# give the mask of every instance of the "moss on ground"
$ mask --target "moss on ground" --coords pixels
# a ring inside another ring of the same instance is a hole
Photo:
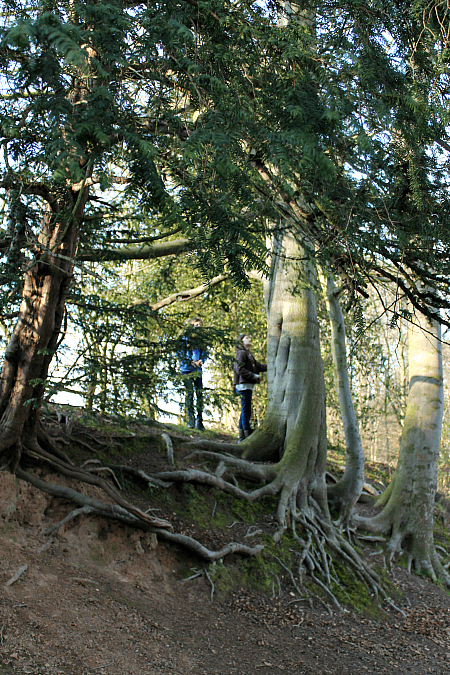
[[[222,561],[210,564],[207,569],[217,594],[223,595],[240,588],[262,592],[271,597],[278,596],[280,590],[290,592],[295,590],[288,568],[297,580],[299,548],[290,531],[286,531],[278,544],[273,541],[274,520],[277,504],[277,497],[269,497],[253,502],[238,499],[226,493],[201,485],[186,483],[175,483],[167,489],[150,485],[142,487],[128,476],[122,474],[121,479],[124,492],[141,497],[148,507],[173,512],[182,520],[206,531],[220,532],[227,535],[226,539],[231,540],[236,532],[236,538],[250,545],[263,544],[264,548],[261,554],[250,558],[231,556]],[[97,453],[97,458],[109,461],[134,455],[133,463],[139,463],[139,456],[152,452],[154,456],[168,453],[163,439],[156,435],[149,440],[142,427],[143,422],[130,420],[114,419],[96,414],[87,414],[76,419],[103,436],[125,436],[118,446],[111,444],[106,451],[100,447]],[[338,580],[333,585],[332,590],[339,602],[348,609],[379,619],[383,613],[362,582],[341,563],[334,562],[332,574]],[[366,474],[369,480],[387,485],[393,472],[389,466],[368,464]],[[329,448],[328,469],[338,478],[342,474],[345,461],[345,451],[340,448]],[[446,548],[450,549],[450,535],[443,515],[436,518],[436,535]],[[313,583],[306,573],[302,576],[304,587],[330,604],[330,600],[322,589]],[[253,490],[260,486],[239,482],[242,489]],[[189,431],[189,435],[204,437],[205,433]],[[187,430],[181,425],[172,427],[181,433]],[[216,433],[209,429],[206,436],[214,438]],[[246,538],[245,533],[249,534],[262,530],[255,536]],[[199,560],[198,569],[203,569],[206,565]],[[388,587],[388,579],[383,577],[383,584]],[[193,575],[191,569],[186,572],[186,577]],[[136,438],[130,435],[131,430],[137,433]],[[364,551],[358,547],[358,552],[364,557]]]

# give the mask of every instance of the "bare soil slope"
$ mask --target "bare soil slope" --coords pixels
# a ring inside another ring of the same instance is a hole
[[[397,603],[404,614],[391,609],[372,618],[351,611],[329,614],[319,602],[310,603],[297,598],[287,576],[280,575],[269,594],[255,588],[220,584],[220,579],[233,579],[233,559],[212,567],[179,548],[156,541],[156,537],[101,519],[83,516],[70,521],[52,534],[45,534],[72,509],[71,505],[48,497],[2,470],[0,474],[0,589],[0,674],[22,675],[127,675],[188,675],[275,674],[380,673],[401,674],[450,673],[450,596],[426,580],[409,575],[400,567],[394,568],[394,579],[403,596]],[[164,517],[171,517],[178,530],[189,531],[211,545],[225,537],[210,526],[198,524],[189,509],[180,512],[179,505],[163,499],[150,505]],[[127,462],[148,468],[165,462],[159,442],[128,452]],[[241,523],[235,523],[233,536],[246,535]],[[254,524],[264,529],[271,514],[261,514],[261,523]],[[134,497],[144,503],[145,495],[137,491]],[[206,568],[209,575],[194,576]],[[85,434],[83,442],[95,445]]]

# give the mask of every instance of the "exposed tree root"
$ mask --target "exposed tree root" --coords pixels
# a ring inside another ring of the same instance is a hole
[[[147,520],[149,517],[139,509],[125,500],[111,484],[101,478],[94,476],[88,471],[76,468],[72,462],[70,465],[53,457],[47,452],[41,450],[38,452],[35,451],[26,453],[30,456],[40,461],[44,460],[56,470],[70,478],[99,487],[117,504],[129,513],[138,519]]]
[[[204,456],[219,461],[215,473],[193,469],[162,472],[152,476],[161,480],[179,482],[195,482],[227,492],[238,498],[253,501],[267,495],[279,495],[277,510],[278,528],[274,534],[275,541],[279,541],[290,520],[295,539],[299,545],[299,585],[301,585],[304,569],[330,599],[333,606],[342,611],[340,604],[331,589],[333,583],[339,585],[337,576],[332,574],[331,569],[334,558],[344,564],[364,585],[375,600],[388,599],[379,577],[363,560],[310,494],[306,499],[299,499],[300,484],[294,485],[285,480],[277,465],[259,465],[230,456],[202,450],[192,454]],[[242,489],[233,484],[230,477],[231,472],[235,477],[265,482],[263,486],[249,492]],[[306,540],[297,535],[297,526],[301,526],[306,535]],[[303,501],[302,509],[298,510],[298,503]],[[225,474],[229,476],[228,480],[222,479]],[[294,576],[289,572],[291,579],[294,584]]]
[[[236,542],[231,542],[218,551],[211,551],[196,540],[188,536],[171,532],[172,526],[168,521],[147,515],[134,508],[134,514],[115,504],[105,504],[67,487],[51,484],[41,480],[19,468],[16,473],[17,477],[31,484],[42,491],[53,496],[66,499],[80,505],[82,507],[74,510],[54,527],[50,530],[49,534],[54,533],[65,523],[81,514],[89,513],[118,521],[133,527],[154,533],[161,539],[180,545],[207,561],[212,562],[232,553],[237,553],[242,555],[251,556],[258,554],[263,548],[263,546],[250,547]],[[138,513],[142,514],[142,518],[135,514]]]
[[[195,469],[186,469],[184,470],[162,472],[154,474],[154,478],[165,481],[167,480],[175,482],[193,482],[210,486],[228,493],[236,497],[249,501],[254,501],[266,495],[273,495],[277,493],[276,485],[274,481],[250,492],[243,490],[234,484],[224,480],[219,476]]]
[[[142,470],[131,466],[106,463],[103,465],[115,471],[121,471],[122,473],[126,473],[142,480],[147,484],[153,485],[157,487],[165,488],[169,488],[172,484],[172,482],[163,481],[159,479],[149,475]]]
[[[422,533],[420,529],[409,525],[405,513],[401,519],[396,512],[392,513],[393,509],[385,508],[382,512],[373,518],[363,518],[359,516],[354,516],[354,522],[357,527],[372,533],[379,540],[385,537],[389,567],[397,556],[406,554],[408,572],[412,573],[413,567],[417,574],[424,574],[428,576],[434,581],[438,580],[450,588],[450,576],[443,565],[436,550],[432,537],[427,535],[427,531]]]
[[[42,480],[30,474],[19,467],[16,472],[16,476],[44,492],[53,496],[66,499],[75,503],[82,507],[89,507],[92,513],[106,517],[116,519],[136,526],[139,524],[143,529],[154,528],[172,528],[171,522],[154,517],[144,513],[135,507],[133,507],[131,512],[122,506],[115,504],[101,502],[68,487],[52,484]]]
[[[79,468],[62,453],[54,456],[50,436],[42,434],[42,438],[48,450],[35,443],[24,449],[25,456],[46,463],[53,469],[71,479],[89,484],[101,489],[112,503],[105,503],[82,494],[70,488],[48,483],[18,468],[15,474],[46,493],[72,501],[76,506],[65,518],[48,530],[47,534],[52,534],[65,524],[81,515],[91,514],[116,520],[130,526],[158,534],[158,538],[182,546],[208,562],[212,562],[232,553],[251,556],[258,554],[264,547],[260,545],[250,546],[232,541],[218,551],[210,550],[191,537],[174,532],[170,522],[150,515],[127,502],[119,492],[118,472],[125,473],[150,485],[167,488],[174,483],[198,483],[227,493],[241,500],[252,502],[267,496],[278,496],[276,515],[278,526],[273,535],[275,542],[279,541],[287,528],[291,527],[298,549],[294,553],[298,582],[291,570],[278,558],[279,563],[287,572],[297,593],[303,597],[307,592],[304,585],[304,574],[308,575],[318,589],[319,595],[325,594],[326,600],[318,596],[317,600],[331,612],[333,608],[342,612],[342,607],[334,592],[339,586],[339,579],[333,564],[338,561],[363,583],[369,593],[376,601],[385,600],[392,605],[378,575],[367,565],[335,524],[331,522],[326,503],[324,482],[316,485],[306,465],[297,474],[281,460],[277,463],[255,463],[227,453],[227,444],[212,444],[221,448],[219,453],[210,450],[211,444],[203,441],[189,457],[206,458],[213,469],[183,468],[149,474],[134,467],[88,460]],[[169,436],[162,435],[166,444],[169,464],[173,464],[173,450]],[[101,477],[100,473],[114,481],[117,487]],[[254,490],[247,487],[249,483],[255,483]],[[307,482],[303,475],[310,475]]]

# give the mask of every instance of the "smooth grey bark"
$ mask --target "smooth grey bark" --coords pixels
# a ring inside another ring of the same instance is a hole
[[[354,519],[358,526],[374,533],[388,535],[387,546],[391,560],[396,553],[407,553],[409,570],[414,563],[415,571],[425,573],[434,578],[438,577],[450,584],[450,579],[441,564],[435,549],[433,538],[433,513],[437,483],[437,472],[443,413],[443,379],[440,323],[416,313],[415,322],[409,324],[409,389],[398,463],[392,482],[377,502],[384,507],[378,515],[370,519],[358,517]]]
[[[264,290],[268,321],[267,354],[268,398],[267,411],[263,424],[242,444],[243,458],[262,461],[278,460],[271,470],[275,477],[274,486],[281,495],[277,516],[282,530],[286,525],[286,511],[307,508],[309,496],[313,496],[328,519],[325,477],[327,443],[324,375],[320,349],[319,329],[316,311],[315,270],[308,261],[306,252],[289,233],[279,236],[274,245],[272,260],[272,275],[265,281]]]
[[[90,261],[98,262],[116,260],[139,260],[150,259],[172,255],[176,255],[187,250],[189,243],[189,239],[184,238],[179,239],[154,243],[153,245],[143,244],[139,246],[130,246],[113,249],[104,249],[92,251],[82,251],[77,256],[77,260],[85,262]]]
[[[339,299],[339,289],[337,289],[330,274],[326,278],[326,299],[331,329],[331,348],[335,385],[343,424],[346,447],[346,462],[344,474],[337,483],[328,487],[328,497],[331,503],[339,507],[339,515],[338,524],[348,527],[352,515],[353,509],[361,494],[364,482],[364,456],[358,422],[353,404],[348,373],[345,322]]]

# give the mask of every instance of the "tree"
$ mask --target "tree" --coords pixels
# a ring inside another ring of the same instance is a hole
[[[343,289],[337,289],[331,276],[329,274],[326,279],[326,299],[331,327],[331,349],[333,361],[335,382],[344,430],[346,445],[346,462],[344,474],[338,482],[328,488],[328,495],[339,507],[339,522],[348,526],[354,507],[361,494],[364,481],[364,456],[358,422],[353,404],[348,373],[347,350],[344,316],[339,301],[339,295]]]
[[[270,261],[274,272],[265,285],[269,320],[268,360],[271,365],[268,413],[259,431],[242,444],[246,459],[220,458],[227,470],[258,480],[262,486],[248,493],[221,477],[202,472],[171,473],[171,479],[203,481],[252,501],[266,494],[279,494],[277,538],[291,522],[311,571],[318,569],[307,549],[315,545],[323,562],[318,565],[327,583],[330,577],[323,545],[345,558],[377,593],[378,581],[330,522],[324,477],[326,453],[325,403],[314,294],[316,260],[340,272],[354,291],[366,295],[365,284],[373,284],[372,270],[396,282],[407,298],[433,318],[439,308],[450,307],[445,291],[450,262],[450,236],[443,225],[449,206],[440,193],[441,157],[430,151],[446,132],[429,103],[431,50],[420,41],[421,25],[402,5],[388,12],[382,3],[368,14],[352,3],[299,5],[286,27],[275,25],[276,7],[165,1],[154,7],[83,2],[67,9],[63,4],[12,6],[3,33],[3,65],[13,73],[1,113],[5,146],[10,160],[1,186],[11,194],[10,229],[1,242],[10,259],[27,266],[19,320],[6,353],[0,398],[1,452],[9,454],[11,467],[18,467],[23,447],[42,460],[59,453],[38,424],[38,412],[51,357],[56,347],[66,298],[78,246],[85,260],[128,255],[107,244],[106,217],[126,220],[122,230],[133,239],[143,235],[127,205],[131,203],[152,217],[151,237],[182,230],[198,266],[208,280],[225,270],[236,283],[245,284],[245,271],[264,268],[263,230],[275,242]],[[145,515],[128,507],[127,521],[161,529]],[[57,464],[63,471],[85,477],[64,458]],[[255,466],[249,458],[278,458],[273,465]],[[407,64],[412,49],[417,54],[413,73]],[[301,539],[294,528],[300,522],[308,539]],[[314,20],[305,21],[304,9],[313,12]],[[135,259],[146,252],[134,249],[129,253]],[[419,279],[433,292],[420,290]],[[106,513],[97,503],[94,512]]]
[[[389,486],[377,502],[384,509],[372,519],[357,517],[355,523],[371,532],[387,535],[387,546],[391,561],[396,553],[406,553],[408,569],[414,564],[418,573],[425,573],[434,578],[448,579],[434,547],[433,534],[433,514],[437,482],[437,473],[443,413],[443,386],[441,332],[439,323],[421,315],[416,315],[409,324],[409,389],[398,463],[394,476]]]
[[[140,209],[154,214],[153,228],[169,234],[174,225],[184,228],[204,270],[218,272],[228,259],[230,276],[242,280],[245,268],[260,265],[261,244],[249,229],[247,216],[240,215],[248,202],[248,164],[239,129],[248,124],[251,112],[235,95],[247,82],[247,74],[242,72],[242,59],[256,67],[260,60],[252,43],[242,34],[249,21],[257,23],[260,12],[244,11],[233,16],[233,26],[228,25],[228,10],[220,18],[208,7],[204,12],[184,2],[174,14],[171,2],[152,8],[85,1],[67,9],[64,3],[42,4],[38,1],[11,5],[5,14],[2,35],[2,65],[11,73],[2,102],[3,140],[8,161],[1,185],[10,194],[9,229],[3,233],[2,246],[10,263],[25,271],[20,315],[7,349],[1,379],[1,452],[10,454],[12,468],[18,465],[24,445],[37,451],[40,442],[49,445],[38,424],[38,413],[49,365],[57,345],[77,249],[102,239],[101,191],[107,195],[111,215],[121,216],[129,200],[136,199]],[[258,204],[251,198],[253,219]],[[195,119],[190,129],[185,125]]]

